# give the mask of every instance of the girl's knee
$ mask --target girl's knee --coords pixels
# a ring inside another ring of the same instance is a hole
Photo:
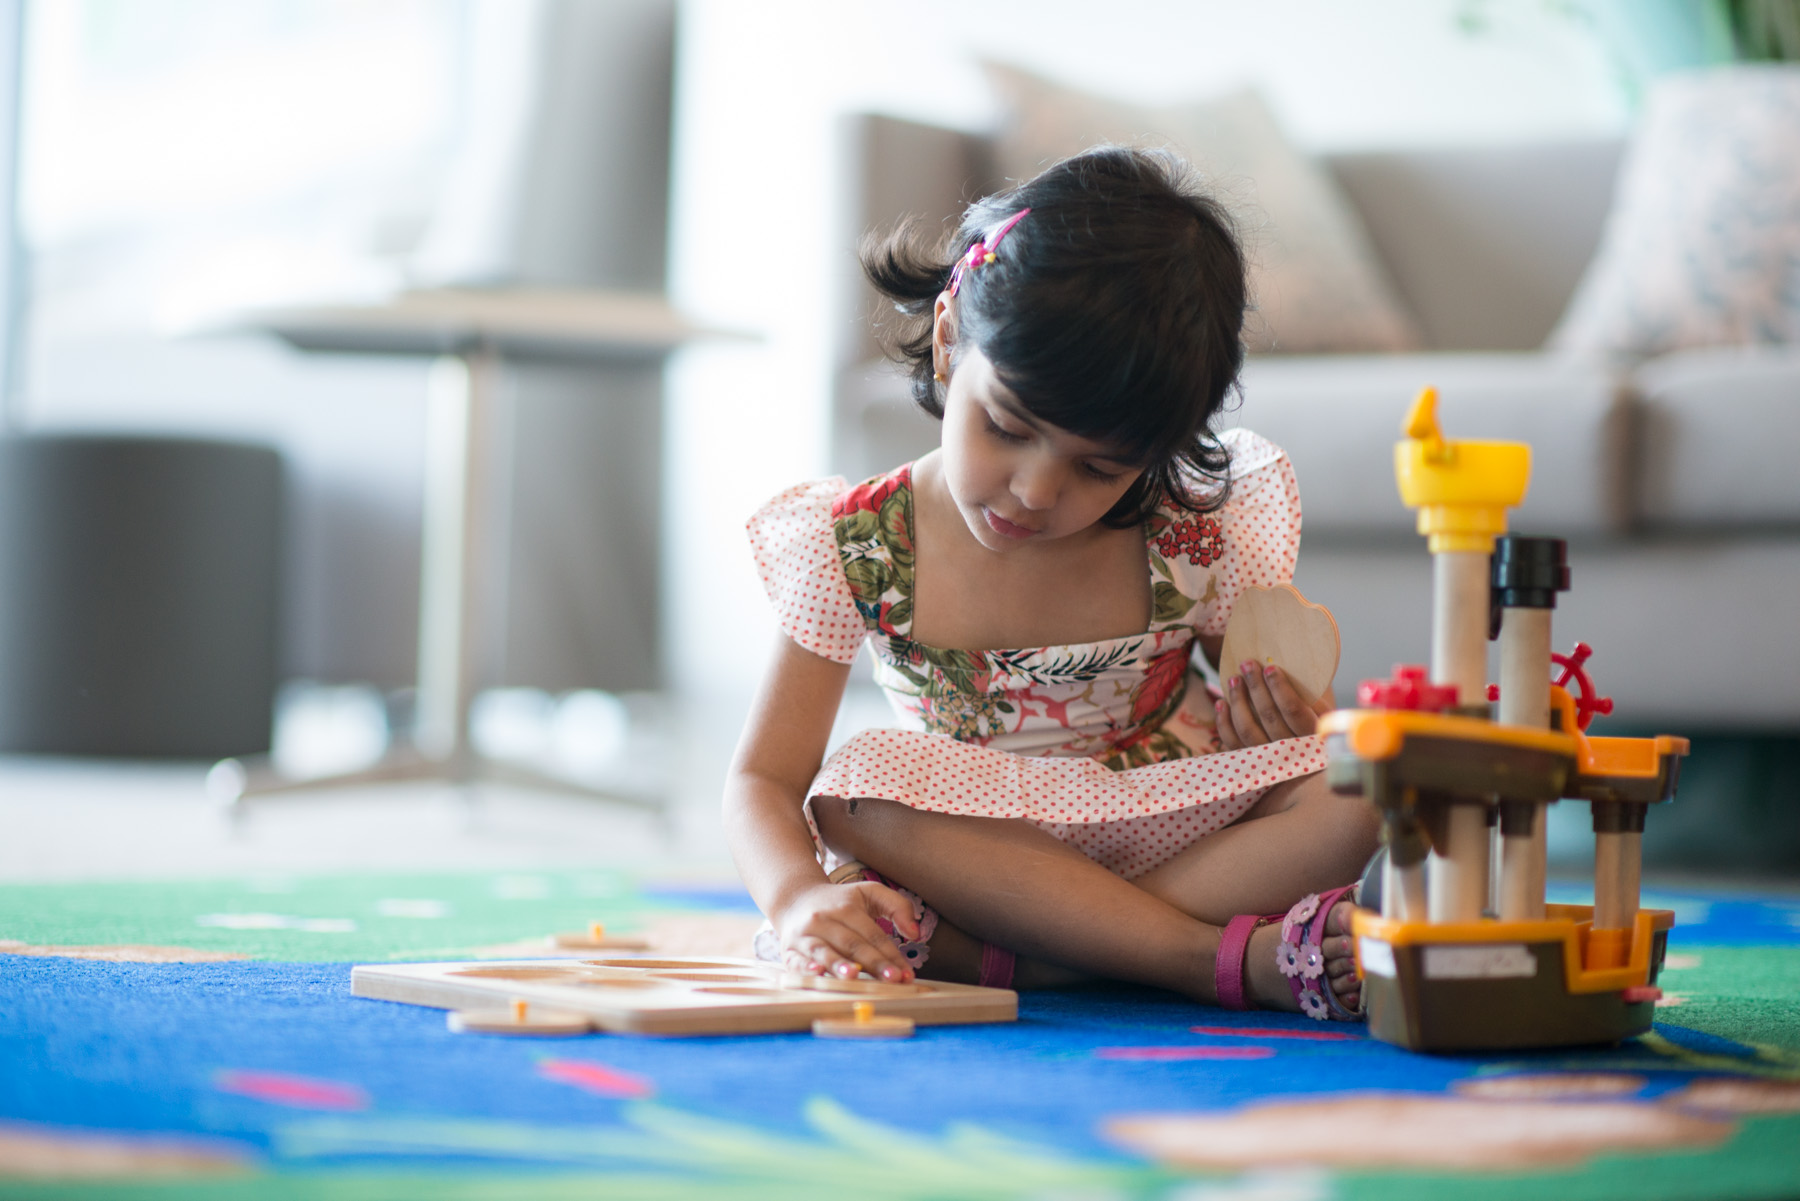
[[[815,822],[826,845],[838,854],[859,857],[861,847],[865,845],[884,815],[884,810],[896,806],[896,802],[862,798],[847,798],[820,796],[812,799],[811,804]]]

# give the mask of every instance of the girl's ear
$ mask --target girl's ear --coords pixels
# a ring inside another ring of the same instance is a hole
[[[941,292],[934,303],[932,330],[932,350],[934,374],[939,382],[947,381],[952,371],[956,332],[955,300],[949,292]]]

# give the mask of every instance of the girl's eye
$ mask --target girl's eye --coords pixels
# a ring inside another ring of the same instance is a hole
[[[1027,435],[1010,431],[1002,427],[988,414],[984,414],[987,430],[992,435],[1004,441],[1012,443],[1022,443],[1028,440]]]
[[[1123,472],[1106,470],[1091,463],[1083,463],[1083,470],[1097,480],[1105,482],[1115,482],[1124,474]]]

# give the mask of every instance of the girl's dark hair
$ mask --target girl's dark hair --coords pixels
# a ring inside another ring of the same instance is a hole
[[[994,261],[964,274],[957,298],[958,345],[978,345],[1003,382],[1035,417],[1080,436],[1107,443],[1144,468],[1142,476],[1102,520],[1113,529],[1141,524],[1165,499],[1188,511],[1206,512],[1224,503],[1230,455],[1209,427],[1242,369],[1246,287],[1243,255],[1224,209],[1199,188],[1190,167],[1168,152],[1101,146],[1064,160],[1031,180],[971,204],[949,244],[932,243],[917,220],[865,241],[860,255],[865,274],[906,319],[886,336],[888,354],[910,367],[914,401],[940,419],[944,408],[933,370],[931,317],[935,299],[948,287],[953,265],[971,245],[1023,207],[1032,211],[1006,234]]]

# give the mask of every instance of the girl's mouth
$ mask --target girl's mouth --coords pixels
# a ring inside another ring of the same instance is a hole
[[[990,528],[1004,537],[1020,540],[1029,538],[1041,531],[1014,523],[1002,517],[984,505],[981,511]]]

